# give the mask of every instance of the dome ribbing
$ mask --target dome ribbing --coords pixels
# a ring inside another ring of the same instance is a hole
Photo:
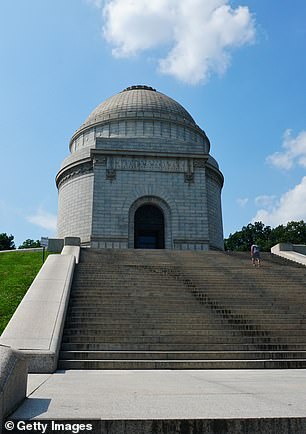
[[[151,87],[142,85],[135,85],[127,88],[121,92],[109,98],[103,102],[93,110],[79,130],[98,123],[115,118],[133,117],[140,118],[146,117],[159,118],[167,118],[180,121],[195,126],[195,122],[191,115],[177,102],[171,98],[157,91]]]

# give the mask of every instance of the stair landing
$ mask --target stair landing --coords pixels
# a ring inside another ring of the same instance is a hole
[[[66,372],[60,371],[50,375],[29,375],[29,390],[28,397],[15,413],[9,419],[33,421],[57,421],[93,423],[96,429],[92,432],[137,434],[174,433],[213,433],[242,434],[251,433],[272,434],[300,434],[305,432],[306,420],[305,400],[306,380],[305,370],[268,370],[180,371],[85,371],[71,370]]]

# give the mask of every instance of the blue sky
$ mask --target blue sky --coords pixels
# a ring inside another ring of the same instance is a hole
[[[222,200],[225,236],[255,219],[273,226],[292,220],[306,220],[306,5],[305,0],[240,0],[154,0],[58,0],[1,1],[0,54],[0,140],[1,158],[0,231],[14,235],[17,247],[25,239],[56,235],[57,193],[54,179],[62,161],[68,154],[69,139],[94,108],[106,98],[133,84],[147,84],[177,100],[187,109],[210,138],[212,155],[217,159],[225,178]]]

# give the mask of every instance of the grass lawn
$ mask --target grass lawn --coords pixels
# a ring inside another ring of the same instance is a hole
[[[1,334],[26,292],[37,274],[42,265],[42,252],[17,252],[0,253],[0,334]]]

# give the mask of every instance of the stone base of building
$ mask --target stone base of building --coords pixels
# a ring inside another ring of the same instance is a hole
[[[138,247],[132,246],[129,242],[128,238],[124,238],[116,237],[112,238],[92,237],[90,242],[80,243],[84,247],[90,247],[96,249],[108,249],[106,248],[115,249],[132,249]],[[192,250],[203,251],[214,250],[223,251],[220,248],[213,246],[206,240],[173,240],[173,244],[170,248],[166,246],[165,249],[172,250]]]

